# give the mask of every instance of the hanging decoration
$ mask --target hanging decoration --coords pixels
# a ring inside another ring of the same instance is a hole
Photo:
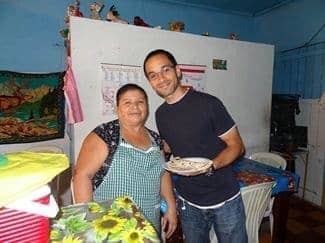
[[[7,71],[0,71],[0,144],[36,142],[41,141],[64,137],[64,129],[65,125],[64,112],[64,96],[62,88],[64,72],[41,74],[20,73]]]

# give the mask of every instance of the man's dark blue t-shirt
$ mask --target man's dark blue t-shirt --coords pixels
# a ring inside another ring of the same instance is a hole
[[[215,97],[205,93],[189,90],[185,96],[179,101],[173,104],[164,103],[156,110],[156,117],[157,127],[162,138],[167,142],[171,149],[174,156],[185,157],[202,157],[212,159],[218,155],[226,146],[224,142],[219,137],[231,129],[235,124],[233,120],[220,100]],[[180,176],[175,182],[175,187],[177,191],[184,199],[201,206],[213,206],[230,198],[239,192],[239,186],[230,165],[214,171],[212,175],[203,174],[196,176]]]

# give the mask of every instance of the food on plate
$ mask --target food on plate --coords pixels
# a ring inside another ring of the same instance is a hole
[[[183,159],[179,157],[175,157],[175,158],[171,160],[168,164],[168,166],[171,170],[172,169],[179,171],[196,170],[203,168],[204,168],[211,165],[213,163],[209,160],[202,160],[202,159],[197,161],[190,159],[192,160]]]

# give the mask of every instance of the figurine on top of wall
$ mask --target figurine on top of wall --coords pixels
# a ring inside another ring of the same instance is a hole
[[[100,14],[100,12],[102,9],[104,5],[103,3],[96,2],[92,2],[94,3],[90,4],[90,11],[91,13],[90,18],[93,19],[98,20],[102,20],[102,18]]]
[[[80,2],[79,0],[75,0],[73,5],[68,6],[67,11],[67,15],[65,19],[65,22],[68,23],[69,21],[68,17],[69,18],[71,16],[83,17],[83,15],[79,8]]]
[[[135,16],[134,19],[134,25],[146,27],[151,27],[149,24],[145,23],[141,17],[139,16]]]
[[[83,15],[79,8],[80,2],[79,0],[75,0],[74,3],[74,5],[70,5],[68,6],[66,11],[66,15],[64,19],[64,21],[67,25],[69,27],[70,16],[84,17],[83,16]]]
[[[74,5],[69,5],[66,10],[66,15],[64,19],[65,24],[66,22],[67,28],[60,30],[60,33],[64,40],[64,43],[67,50],[67,54],[69,57],[70,53],[70,39],[69,28],[70,16],[84,17],[83,16],[83,15],[79,8],[80,2],[79,0],[75,0],[74,3]]]
[[[112,5],[107,13],[106,18],[107,21],[110,21],[116,23],[129,24],[128,22],[124,20],[119,17],[119,14],[115,6],[113,5]]]
[[[185,24],[183,22],[179,21],[175,22],[171,22],[168,24],[169,30],[179,32],[183,32],[185,28]]]
[[[239,40],[237,33],[234,33],[234,32],[230,34],[230,39],[233,40]]]

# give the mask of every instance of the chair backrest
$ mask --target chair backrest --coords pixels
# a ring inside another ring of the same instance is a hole
[[[285,170],[287,163],[285,159],[281,156],[277,154],[269,152],[258,152],[253,154],[248,158],[271,166]]]
[[[252,185],[241,188],[241,192],[245,209],[246,217],[246,226],[248,238],[248,243],[258,243],[258,233],[260,225],[264,216],[265,211],[270,202],[272,189],[274,182],[267,182],[259,184]]]

